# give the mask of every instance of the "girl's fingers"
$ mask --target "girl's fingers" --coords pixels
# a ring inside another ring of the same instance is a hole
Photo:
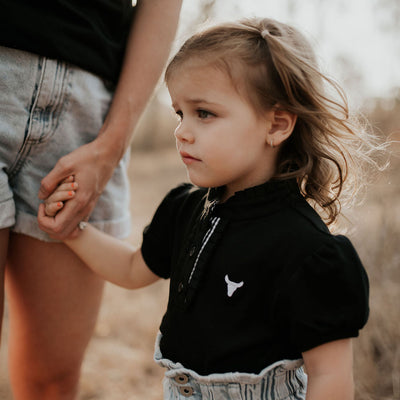
[[[54,192],[55,193],[59,191],[63,191],[76,190],[78,187],[78,183],[76,182],[62,182]]]
[[[74,177],[75,176],[71,175],[70,176],[66,178],[63,182],[64,183],[72,182],[74,181]]]
[[[46,200],[44,204],[44,208],[46,216],[54,217],[63,207],[65,201],[72,199],[75,195],[75,191],[79,185],[74,181],[74,177],[71,175],[62,182],[56,189]]]
[[[48,204],[60,201],[66,201],[72,199],[75,195],[75,191],[67,188],[67,190],[58,190],[53,193],[46,201],[46,204]]]
[[[62,201],[58,201],[58,202],[45,203],[45,214],[50,217],[54,217],[63,207],[63,205],[64,205]]]

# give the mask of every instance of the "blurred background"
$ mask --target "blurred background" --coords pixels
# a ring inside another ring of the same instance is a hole
[[[370,305],[371,313],[369,322],[355,342],[356,400],[400,400],[400,175],[397,171],[400,163],[400,121],[400,0],[308,0],[300,2],[293,0],[249,0],[245,2],[237,0],[185,0],[174,52],[190,34],[206,24],[256,15],[275,18],[294,25],[303,31],[314,44],[323,70],[335,78],[345,89],[352,107],[367,116],[376,134],[393,142],[390,148],[390,166],[375,179],[362,204],[350,210],[344,210],[341,227],[351,239],[357,249],[370,277],[371,293]],[[152,400],[161,399],[163,371],[152,361],[154,341],[166,304],[169,283],[161,282],[137,291],[129,291],[107,284],[103,304],[94,336],[90,344],[83,367],[79,400]],[[169,188],[187,179],[183,165],[175,153],[173,131],[176,125],[176,119],[170,107],[168,94],[161,82],[143,117],[132,142],[130,168],[132,204],[132,232],[129,242],[140,244],[142,228],[149,222],[156,207]],[[6,364],[8,331],[7,310],[6,306],[0,362],[0,400],[11,400]]]

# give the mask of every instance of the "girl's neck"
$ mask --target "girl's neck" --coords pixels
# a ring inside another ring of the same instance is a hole
[[[219,203],[223,203],[225,202],[230,198],[235,195],[235,193],[254,187],[261,185],[269,181],[275,174],[275,169],[269,173],[261,179],[259,181],[255,181],[243,187],[236,187],[230,188],[229,185],[224,186],[221,190],[220,196],[219,199]]]

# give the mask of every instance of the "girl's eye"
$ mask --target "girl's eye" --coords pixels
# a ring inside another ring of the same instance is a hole
[[[198,117],[201,119],[205,119],[209,118],[214,115],[210,112],[205,110],[200,109],[198,110],[197,111]]]
[[[183,118],[183,112],[179,110],[175,112],[177,113],[176,114],[179,121],[181,121]]]

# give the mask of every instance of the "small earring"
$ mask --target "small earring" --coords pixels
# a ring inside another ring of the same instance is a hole
[[[273,139],[271,139],[270,144],[271,148],[274,148],[274,143]]]

